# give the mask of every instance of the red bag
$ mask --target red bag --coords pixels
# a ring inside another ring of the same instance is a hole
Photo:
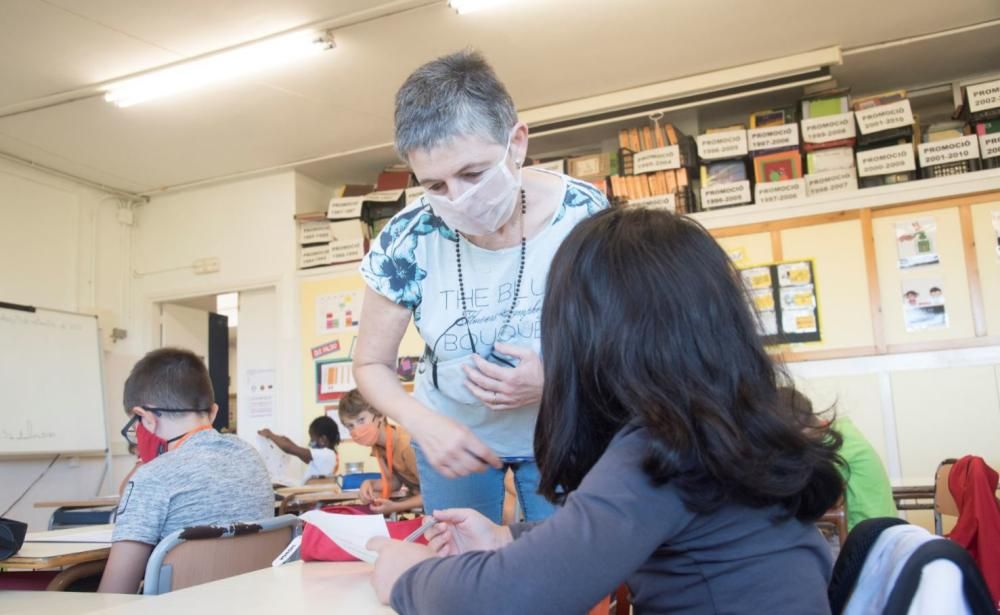
[[[306,522],[303,529],[300,556],[303,561],[359,561],[355,557],[342,549],[320,530]],[[420,527],[422,523],[421,517],[410,520],[402,521],[385,521],[391,538],[402,540]],[[357,515],[366,514],[373,514],[368,505],[336,505],[322,508],[321,510],[328,513]],[[415,542],[421,544],[427,544],[427,540],[421,535]]]

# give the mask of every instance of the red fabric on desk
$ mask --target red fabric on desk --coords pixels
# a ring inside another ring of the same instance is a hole
[[[320,530],[307,522],[303,529],[300,556],[303,561],[358,561],[358,559],[342,549]],[[401,521],[385,521],[391,538],[402,540],[421,526],[422,518],[416,518],[411,520]],[[338,505],[321,508],[323,512],[354,515],[367,514],[373,514],[368,505]],[[415,542],[421,544],[427,544],[426,539],[421,535]]]
[[[949,489],[956,502],[959,512],[957,524],[948,537],[968,550],[978,565],[989,588],[995,604],[1000,602],[1000,510],[996,498],[996,491],[998,484],[998,473],[986,464],[982,457],[966,456],[956,462],[949,475]]]

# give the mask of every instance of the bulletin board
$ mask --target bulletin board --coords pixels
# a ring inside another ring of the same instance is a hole
[[[877,217],[873,221],[873,232],[886,342],[889,346],[922,342],[975,338],[959,212],[956,207]],[[932,300],[931,294],[939,296]],[[907,236],[915,237],[904,241]]]
[[[804,345],[794,343],[771,347],[788,362],[989,346],[1000,344],[1000,192],[980,194],[829,212],[715,228],[709,231],[738,268],[744,269],[752,264],[796,260],[813,260],[819,281],[817,299],[823,313],[821,340]]]
[[[796,261],[785,261],[748,265],[739,269],[757,316],[761,335],[765,344],[771,346],[794,343],[818,342],[822,338],[818,303],[816,293],[817,284],[814,261],[807,259]]]
[[[366,285],[357,270],[357,263],[300,274],[298,293],[301,349],[300,354],[302,381],[303,418],[306,427],[315,418],[330,412],[335,419],[336,409],[340,397],[355,386],[353,378],[353,352],[357,342]],[[411,321],[400,346],[400,357],[418,356],[423,352],[424,344]],[[367,461],[368,450],[349,444],[341,447],[342,461]]]

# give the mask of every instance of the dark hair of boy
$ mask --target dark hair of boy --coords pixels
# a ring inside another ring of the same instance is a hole
[[[152,351],[139,360],[132,369],[124,385],[123,401],[126,414],[134,407],[162,408],[209,413],[214,402],[214,392],[207,368],[201,359],[189,350],[168,347]]]
[[[343,422],[344,419],[354,419],[363,412],[368,411],[376,418],[382,417],[381,413],[365,400],[358,389],[353,389],[339,399],[338,414]]]
[[[931,293],[940,293],[943,291],[938,287],[931,287],[929,291]]]
[[[836,465],[841,438],[826,425],[804,433],[805,417],[794,421],[779,405],[777,389],[781,372],[764,349],[748,296],[737,270],[717,242],[696,222],[662,211],[638,208],[606,210],[577,225],[557,251],[549,272],[542,313],[542,355],[546,358],[543,396],[533,443],[540,472],[540,493],[556,502],[578,487],[618,431],[630,423],[645,427],[653,437],[642,466],[656,484],[674,483],[691,512],[709,513],[730,502],[757,508],[778,504],[800,520],[816,520],[837,502],[843,487]]]
[[[310,439],[319,441],[322,436],[326,438],[325,446],[331,449],[335,449],[340,443],[340,435],[338,426],[334,420],[328,416],[319,416],[310,423],[308,430]]]

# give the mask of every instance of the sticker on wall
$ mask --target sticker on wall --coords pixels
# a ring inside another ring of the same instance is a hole
[[[360,317],[363,297],[361,289],[320,295],[316,299],[316,329],[318,335],[324,335],[335,334],[356,329],[360,324]]]
[[[937,250],[936,239],[936,223],[934,218],[922,218],[905,222],[896,223],[895,230],[899,269],[905,269],[939,264],[940,260]]]
[[[746,247],[740,246],[727,250],[727,255],[734,264],[738,266],[745,264],[747,260]]]
[[[769,289],[772,287],[771,267],[755,267],[741,270],[741,274],[748,289],[752,290]]]
[[[948,328],[948,320],[945,305],[944,287],[941,278],[937,277],[921,278],[904,279],[901,284],[902,301],[905,327],[907,332],[911,332],[930,329]]]

